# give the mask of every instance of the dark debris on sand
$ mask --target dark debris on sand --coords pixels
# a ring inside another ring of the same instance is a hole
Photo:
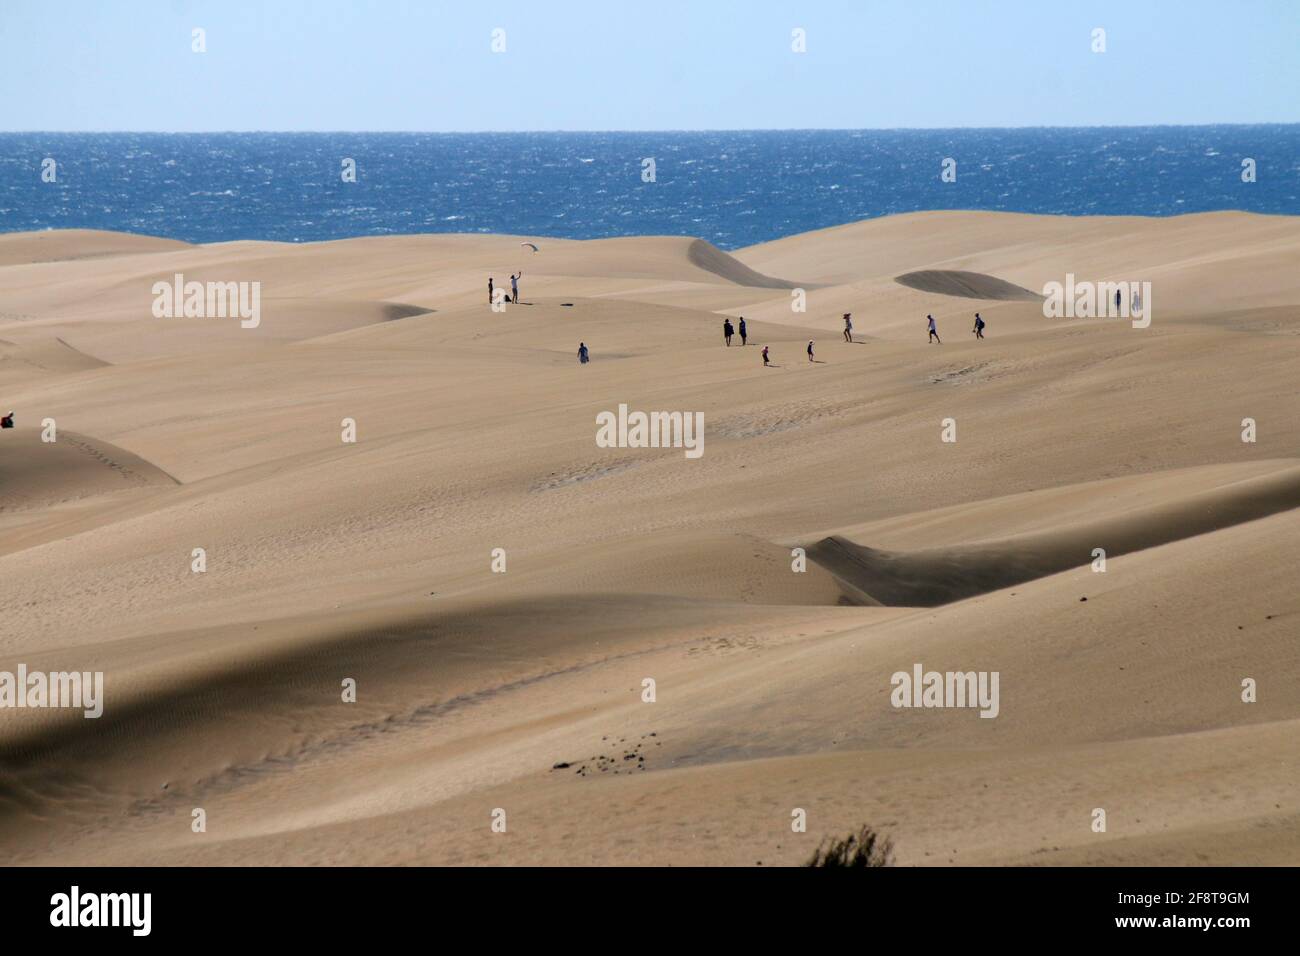
[[[646,755],[640,751],[648,746],[649,738],[657,738],[656,732],[641,735],[640,741],[628,747],[616,748],[614,755],[598,754],[591,757],[589,761],[558,762],[552,766],[551,770],[568,769],[577,764],[574,774],[584,777],[607,773],[618,774],[642,771],[646,770]],[[661,741],[655,740],[653,745],[662,746]],[[627,738],[619,738],[619,743],[625,743]],[[609,737],[601,737],[602,741],[607,741]]]

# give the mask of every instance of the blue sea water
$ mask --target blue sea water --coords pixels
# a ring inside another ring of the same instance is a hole
[[[1167,215],[1225,209],[1300,215],[1300,125],[948,130],[547,133],[487,134],[337,133],[108,134],[0,133],[0,231],[77,227],[129,231],[199,242],[258,239],[299,242],[367,235],[433,232],[502,232],[538,237],[593,238],[637,234],[690,235],[729,249],[854,220],[919,210],[972,209],[1061,214]],[[1256,182],[1242,182],[1242,159],[1256,160]],[[956,160],[956,182],[940,180],[944,159]],[[342,180],[343,159],[356,160],[357,182]],[[42,182],[42,162],[56,160],[56,182]],[[655,182],[643,182],[643,159],[655,160]]]

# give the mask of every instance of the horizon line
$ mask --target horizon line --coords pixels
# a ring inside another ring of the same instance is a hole
[[[265,128],[190,130],[139,129],[24,129],[0,130],[0,135],[67,135],[72,134],[105,135],[125,134],[190,135],[269,133],[288,135],[344,134],[361,135],[520,135],[543,134],[651,134],[674,133],[805,133],[828,132],[922,132],[1044,130],[1182,129],[1234,127],[1300,126],[1300,120],[1286,121],[1106,124],[1078,125],[1032,125],[1004,126],[988,125],[893,127],[755,127],[616,129],[543,128],[507,130],[495,129],[457,130],[389,129],[271,129]]]

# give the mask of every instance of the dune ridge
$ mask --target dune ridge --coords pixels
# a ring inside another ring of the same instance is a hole
[[[687,258],[693,264],[738,285],[758,288],[787,289],[797,288],[797,283],[764,275],[750,268],[740,261],[704,240],[693,240],[687,248]]]
[[[1214,490],[1167,498],[1144,509],[1033,533],[961,547],[932,548],[910,552],[892,552],[871,548],[835,534],[810,543],[807,555],[835,575],[850,598],[869,604],[931,607],[1001,589],[1072,568],[1094,564],[1098,547],[1104,557],[1118,556],[1210,532],[1300,506],[1300,464],[1270,475],[1251,477]]]

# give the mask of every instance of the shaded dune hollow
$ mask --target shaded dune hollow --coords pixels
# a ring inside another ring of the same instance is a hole
[[[991,275],[959,270],[923,270],[903,274],[895,277],[895,282],[921,292],[984,300],[1023,301],[1042,301],[1042,296],[1032,291]]]
[[[1246,481],[1145,509],[1068,527],[961,546],[894,552],[872,548],[833,534],[805,547],[807,557],[834,576],[848,601],[863,605],[927,607],[939,606],[1090,564],[1094,559],[1093,549],[1101,548],[1109,558],[1166,544],[1300,507],[1300,468],[1290,468],[1280,473]]]

